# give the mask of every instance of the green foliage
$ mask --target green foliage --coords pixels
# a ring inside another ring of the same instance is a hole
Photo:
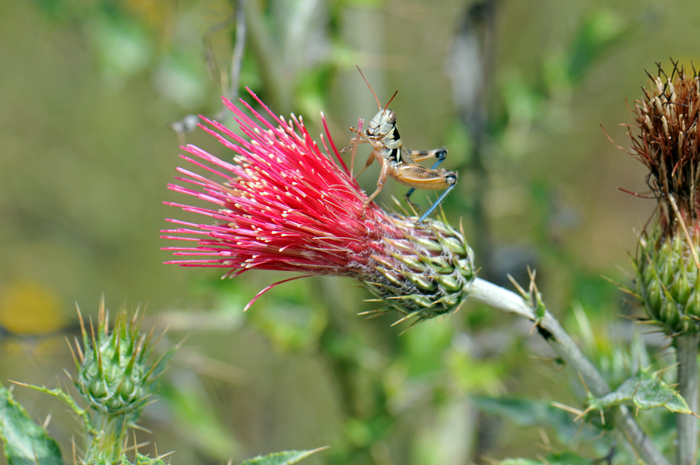
[[[566,73],[569,83],[574,84],[580,81],[592,64],[607,50],[631,31],[630,26],[625,24],[619,15],[610,10],[603,9],[591,15],[582,24],[574,40],[568,55],[568,63],[566,67]]]
[[[550,426],[556,431],[557,437],[562,444],[569,444],[576,436],[581,434],[581,426],[576,424],[568,413],[545,402],[512,398],[499,398],[487,396],[474,396],[473,400],[476,406],[483,411],[508,418],[519,426]]]
[[[179,424],[181,429],[185,430],[189,440],[196,444],[213,458],[217,460],[224,461],[233,456],[240,456],[241,447],[232,437],[212,405],[211,401],[199,387],[195,377],[189,376],[192,380],[188,382],[187,375],[183,374],[177,384],[177,388],[171,385],[165,385],[159,390],[160,396],[170,409],[174,418]]]
[[[124,454],[116,460],[103,456],[98,457],[89,465],[165,465],[165,462],[160,458],[152,458],[141,454],[137,452],[136,454],[135,461],[132,463]]]
[[[264,456],[260,456],[243,461],[240,465],[291,465],[298,462],[319,451],[326,448],[318,448],[318,449],[302,451],[289,451],[274,453]]]
[[[57,442],[49,436],[46,430],[34,422],[23,407],[13,399],[11,392],[4,387],[0,385],[0,437],[4,444],[4,449],[9,465],[65,465],[62,460],[60,448]]]
[[[505,460],[497,462],[498,465],[544,465],[543,461],[521,458],[510,458]]]
[[[453,349],[447,352],[446,362],[453,385],[457,392],[462,392],[466,394],[477,393],[495,393],[500,392],[503,388],[503,378],[507,372],[505,364],[494,360],[482,360],[478,359],[466,352]]]
[[[617,390],[599,398],[592,397],[588,400],[589,410],[605,410],[618,405],[632,405],[638,409],[646,410],[658,407],[663,407],[673,412],[688,414],[692,413],[681,395],[661,380],[659,373],[654,373],[649,370],[640,370],[639,372],[621,384]]]
[[[496,463],[499,465],[589,465],[593,462],[591,459],[569,452],[565,452],[563,453],[557,453],[549,454],[542,460],[533,460],[520,458],[508,459]]]
[[[152,58],[152,44],[146,32],[135,19],[116,9],[109,8],[101,15],[97,15],[88,22],[88,29],[93,46],[101,68],[106,77],[113,81],[127,78],[146,69]]]

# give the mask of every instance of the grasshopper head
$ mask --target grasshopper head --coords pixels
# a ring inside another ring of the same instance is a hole
[[[391,109],[384,109],[376,114],[369,124],[367,130],[367,135],[370,137],[379,138],[383,138],[394,130],[396,126],[396,115]]]

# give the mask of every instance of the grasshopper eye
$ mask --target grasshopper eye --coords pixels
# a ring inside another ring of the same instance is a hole
[[[396,121],[396,117],[395,112],[394,112],[391,110],[386,110],[385,113],[386,117],[386,121],[390,124],[394,124]]]

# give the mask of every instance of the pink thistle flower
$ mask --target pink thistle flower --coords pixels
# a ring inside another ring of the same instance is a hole
[[[202,118],[210,127],[200,126],[236,154],[233,163],[226,162],[191,144],[182,148],[192,156],[181,155],[183,159],[207,171],[207,177],[183,168],[177,168],[183,176],[175,179],[188,186],[169,184],[171,190],[189,195],[209,203],[209,208],[169,202],[165,203],[210,218],[200,225],[169,218],[178,228],[164,231],[166,239],[196,242],[193,247],[180,246],[168,247],[179,258],[165,263],[188,266],[229,268],[224,277],[235,277],[250,269],[280,270],[304,273],[264,288],[248,305],[273,286],[295,279],[316,275],[350,276],[361,281],[383,302],[407,316],[420,316],[418,321],[454,310],[466,298],[475,277],[472,252],[461,233],[440,221],[428,220],[419,228],[415,227],[416,218],[387,213],[372,202],[365,206],[366,195],[350,175],[331,138],[324,117],[323,122],[330,146],[341,167],[332,160],[323,137],[324,153],[309,135],[301,117],[292,116],[289,122],[275,116],[253,93],[249,91],[275,122],[276,127],[241,99],[242,104],[252,113],[253,119],[224,98],[244,136],[239,136],[220,123]]]

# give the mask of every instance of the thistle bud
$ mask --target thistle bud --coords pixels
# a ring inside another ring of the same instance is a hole
[[[650,76],[651,84],[644,90],[644,99],[635,102],[636,132],[630,129],[629,134],[632,140],[632,155],[643,163],[650,171],[646,181],[659,204],[645,231],[641,234],[637,255],[635,259],[637,293],[650,318],[660,324],[668,334],[700,331],[700,292],[699,255],[700,231],[698,190],[700,178],[700,140],[697,129],[697,121],[700,114],[700,79],[695,71],[691,76],[675,62],[670,77],[660,68],[657,76]]]
[[[156,381],[163,369],[164,361],[163,357],[154,363],[148,362],[151,352],[150,337],[140,333],[140,323],[137,319],[138,310],[130,319],[125,311],[119,312],[111,329],[109,325],[109,312],[105,310],[104,299],[100,302],[97,330],[90,323],[89,334],[81,318],[83,349],[78,351],[79,357],[76,361],[78,373],[75,383],[79,393],[90,409],[110,419],[124,419],[132,422],[136,420],[153,392]]]
[[[692,237],[690,246],[684,234],[677,234],[663,238],[661,232],[658,228],[647,235],[643,235],[640,239],[638,256],[636,260],[637,275],[636,284],[637,292],[650,318],[660,324],[669,335],[688,331],[697,333],[700,329],[700,276],[690,248],[694,248],[696,255],[700,252],[697,234]]]
[[[387,254],[383,256],[373,255],[374,271],[380,275],[359,277],[367,288],[380,300],[392,308],[407,316],[417,316],[419,321],[448,313],[456,308],[466,299],[472,283],[476,276],[473,263],[473,252],[466,242],[463,235],[448,225],[439,221],[427,220],[426,225],[417,230],[414,225],[415,218],[408,218],[393,216],[392,222],[406,234],[402,239],[385,239]]]

